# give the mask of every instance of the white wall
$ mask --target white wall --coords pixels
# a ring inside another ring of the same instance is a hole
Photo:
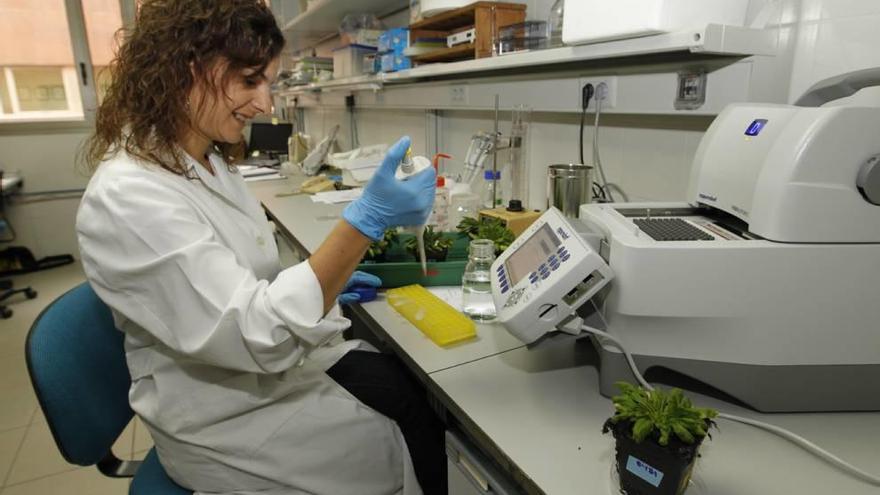
[[[701,136],[712,120],[703,117],[626,116],[606,115],[600,127],[600,151],[609,181],[617,183],[635,200],[685,200],[692,160]],[[577,115],[558,113],[533,113],[528,145],[530,188],[529,205],[535,208],[544,208],[546,201],[546,171],[549,164],[578,162],[577,138],[579,119]],[[435,149],[426,149],[426,143],[432,143],[432,136],[426,136],[426,118],[424,110],[370,110],[361,112],[357,119],[361,144],[390,143],[405,134],[412,136],[415,153],[431,155]],[[457,158],[449,163],[447,173],[453,175],[462,169],[460,158],[464,156],[472,135],[480,130],[489,131],[493,130],[493,113],[482,111],[445,111],[440,113],[438,149]],[[343,150],[349,147],[348,115],[341,109],[318,108],[306,111],[306,126],[309,132],[321,138],[333,125],[340,124],[340,145]],[[592,126],[588,124],[585,129],[585,155],[590,162],[592,140]],[[502,112],[501,131],[509,131],[509,112]]]
[[[37,192],[84,188],[88,178],[77,173],[74,167],[76,152],[90,130],[82,126],[53,127],[28,124],[24,126],[6,126],[0,129],[0,166],[7,172],[18,172],[24,176],[24,192]],[[72,198],[39,200],[23,197],[7,203],[7,214],[18,235],[13,245],[24,246],[32,250],[37,257],[66,253],[78,256],[74,227],[75,214],[79,204],[79,195]],[[0,243],[0,249],[6,246]]]
[[[791,101],[796,100],[805,90],[818,81],[847,72],[880,66],[880,32],[877,28],[880,23],[880,0],[786,0],[789,17],[800,24],[797,34],[791,83]],[[880,88],[869,88],[852,97],[839,101],[838,105],[859,105],[880,106]]]
[[[748,94],[752,101],[791,102],[816,81],[844,72],[880,65],[880,29],[880,0],[780,0],[780,54],[776,57],[754,57],[755,75]],[[710,119],[697,117],[627,116],[608,115],[604,120],[600,142],[609,180],[620,183],[634,199],[671,200],[685,199],[690,163],[699,140]],[[6,170],[23,172],[28,192],[83,187],[87,179],[74,173],[74,156],[88,130],[82,127],[53,128],[32,126],[0,126],[0,166]],[[15,244],[29,247],[38,256],[76,252],[73,224],[78,199],[12,205],[7,211],[20,237]],[[577,116],[558,113],[534,114],[529,150],[531,203],[539,208],[545,202],[544,177],[547,164],[576,160]],[[426,112],[419,110],[372,110],[360,112],[358,118],[361,143],[388,142],[403,134],[412,135],[416,153],[433,153],[432,128],[426,137]],[[491,113],[478,111],[448,111],[440,113],[440,148],[456,156],[463,155],[472,132],[492,129]],[[344,150],[349,144],[348,118],[343,108],[307,110],[307,126],[310,133],[321,135],[336,123],[342,124],[340,135]],[[880,89],[864,90],[841,104],[880,105]],[[553,0],[529,0],[529,19],[543,19]],[[749,20],[770,0],[751,0]],[[391,25],[404,22],[406,15],[400,14],[388,19]],[[590,147],[589,126],[585,144]]]

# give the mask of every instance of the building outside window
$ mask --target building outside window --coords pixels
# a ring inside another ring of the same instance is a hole
[[[117,46],[116,33],[123,24],[119,0],[0,0],[0,122],[67,120],[81,120],[85,119],[84,102],[90,101],[85,92],[91,92],[91,101],[100,101],[110,82],[108,67]],[[79,57],[75,57],[74,42],[88,49]]]

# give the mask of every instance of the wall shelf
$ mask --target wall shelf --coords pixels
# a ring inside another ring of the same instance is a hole
[[[312,47],[337,35],[339,26],[345,15],[352,13],[372,13],[380,18],[408,6],[408,0],[360,0],[356,1],[342,0],[321,0],[314,3],[311,8],[291,19],[283,28],[286,38],[291,49],[298,51]]]
[[[286,89],[277,93],[283,97],[324,91],[345,90],[353,84],[379,83],[385,86],[442,78],[446,79],[465,78],[477,75],[489,76],[493,73],[519,71],[523,74],[546,71],[554,66],[570,65],[574,63],[677,53],[696,56],[715,55],[721,57],[741,57],[776,54],[778,30],[772,29],[759,29],[710,24],[704,28],[587,45],[571,46],[465,61],[425,65],[402,71],[331,81]]]

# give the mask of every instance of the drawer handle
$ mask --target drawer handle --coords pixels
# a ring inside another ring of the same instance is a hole
[[[467,458],[459,454],[457,462],[463,469],[470,477],[472,481],[478,485],[482,489],[484,493],[490,493],[489,483],[468,460]]]

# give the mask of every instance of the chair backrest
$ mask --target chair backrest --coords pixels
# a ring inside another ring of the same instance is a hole
[[[130,377],[125,360],[122,332],[116,329],[109,309],[97,296],[87,282],[83,283],[56,299],[40,314],[30,330],[26,345],[27,363],[32,383],[44,414],[61,453],[68,462],[84,466],[96,464],[109,452],[113,444],[133,416],[128,400]]]

